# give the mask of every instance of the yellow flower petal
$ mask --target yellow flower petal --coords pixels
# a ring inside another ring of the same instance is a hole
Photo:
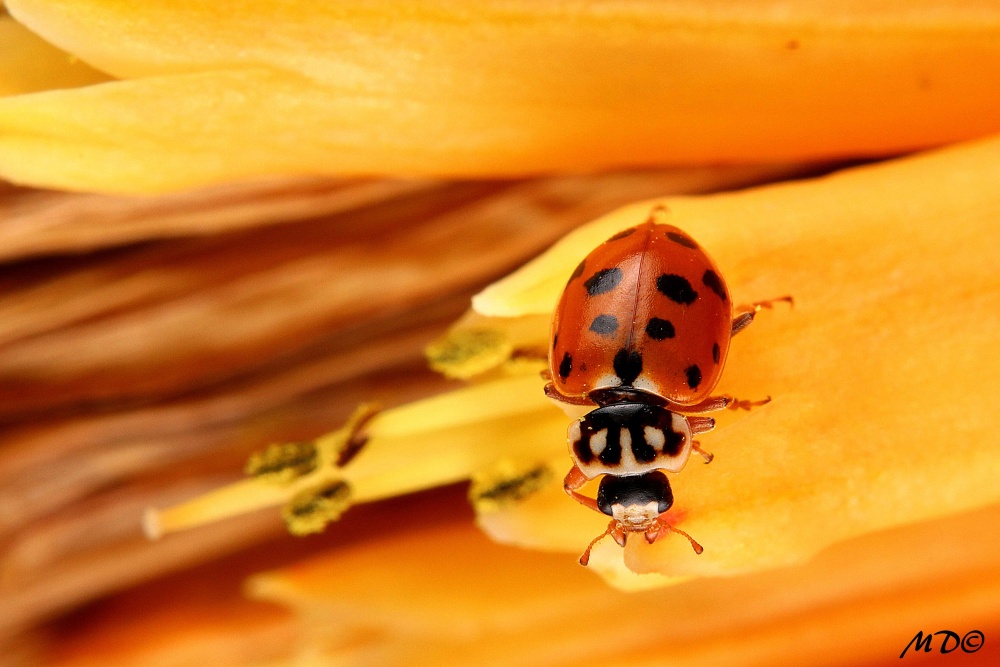
[[[391,109],[377,101],[343,97],[298,75],[260,69],[252,69],[115,82],[67,91],[56,91],[0,99],[0,174],[11,180],[64,188],[134,192],[160,191],[200,183],[216,183],[270,173],[307,174],[338,171],[319,166],[331,159],[359,165],[342,171],[371,172],[376,170],[362,165],[370,143],[393,143],[391,124],[405,122],[406,111]],[[390,124],[359,133],[346,121],[361,114],[373,119],[380,116]],[[291,118],[297,128],[318,128],[326,124],[327,132],[287,130]],[[397,145],[400,160],[406,161],[407,147]]]
[[[342,466],[334,465],[329,450],[338,451],[352,434],[351,425],[315,440],[319,462],[295,468],[301,457],[286,457],[289,466],[263,466],[270,473],[228,486],[166,510],[147,514],[145,532],[153,537],[260,508],[293,502],[285,518],[296,518],[288,524],[297,532],[315,532],[347,506],[343,493],[349,492],[351,502],[365,502],[465,480],[503,460],[539,462],[565,448],[565,417],[542,393],[542,380],[535,374],[496,380],[380,412],[363,429],[367,439],[354,458]],[[318,523],[301,512],[316,499],[315,509],[327,519]],[[280,461],[282,447],[253,459],[261,463]],[[339,501],[329,507],[320,502],[325,493],[332,493]],[[335,486],[340,482],[346,483],[348,491]]]
[[[788,6],[775,0],[692,3],[490,1],[461,6],[435,0],[410,3],[404,13],[392,4],[249,1],[233,7],[193,2],[133,4],[108,0],[68,1],[13,0],[9,11],[39,34],[117,77],[149,79],[143,84],[0,104],[0,173],[11,180],[74,189],[152,191],[274,173],[477,175],[511,175],[668,163],[756,162],[886,154],[978,136],[999,129],[1000,88],[992,85],[1000,68],[1000,11],[933,0]]]
[[[73,88],[108,81],[110,77],[93,69],[75,57],[54,47],[3,13],[0,8],[0,52],[3,56],[0,60],[0,97],[22,94],[54,89]]]
[[[995,266],[1000,234],[1000,140],[994,139],[926,155],[851,170],[816,180],[762,187],[746,192],[664,200],[672,222],[683,228],[709,250],[725,273],[736,302],[794,293],[796,307],[762,312],[750,329],[735,338],[719,391],[750,399],[773,395],[774,401],[747,414],[721,414],[717,431],[701,438],[704,447],[717,455],[711,466],[694,461],[672,479],[679,525],[705,546],[704,554],[696,557],[684,539],[673,535],[651,547],[633,539],[624,553],[630,569],[675,577],[725,574],[802,562],[826,546],[868,532],[958,512],[1000,500],[1000,450],[985,444],[995,440],[992,418],[1000,409],[994,386],[1000,375],[1000,361],[995,352],[1000,324],[1000,282]],[[624,208],[572,234],[539,259],[478,295],[476,307],[487,312],[520,315],[550,310],[571,271],[594,240],[643,221],[654,201]],[[578,547],[586,546],[583,523],[596,524],[585,508],[565,509],[552,489],[547,497],[527,499],[523,507],[499,510],[479,520],[491,533],[508,542],[548,548],[568,548],[567,512],[580,513]]]

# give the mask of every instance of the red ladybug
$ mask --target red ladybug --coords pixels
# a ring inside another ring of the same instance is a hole
[[[585,566],[594,543],[609,534],[623,547],[629,533],[642,532],[650,544],[671,531],[685,535],[698,554],[703,548],[684,532],[667,524],[663,515],[674,502],[665,472],[680,472],[693,449],[712,461],[691,437],[714,429],[714,419],[689,415],[736,407],[748,408],[768,402],[737,401],[729,396],[710,396],[722,373],[731,337],[749,325],[760,308],[770,308],[774,301],[792,301],[790,296],[734,309],[726,283],[714,261],[690,236],[674,226],[655,223],[655,215],[665,210],[658,206],[647,222],[614,235],[590,253],[571,275],[554,314],[546,395],[564,403],[599,406],[569,426],[569,448],[575,464],[564,481],[566,492],[584,505],[612,517],[607,531],[593,541],[580,559]],[[596,500],[582,495],[576,489],[603,474]]]

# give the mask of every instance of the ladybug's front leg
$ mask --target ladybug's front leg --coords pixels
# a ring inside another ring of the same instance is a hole
[[[793,297],[789,295],[774,299],[757,302],[747,305],[740,306],[737,310],[737,314],[733,319],[731,327],[731,335],[735,335],[750,325],[753,321],[756,314],[763,308],[769,309],[773,308],[773,304],[782,301],[787,302],[794,307],[794,301]]]
[[[574,465],[564,479],[564,489],[567,494],[585,506],[599,513],[602,513],[597,504],[596,500],[583,495],[577,492],[588,480],[578,466]]]

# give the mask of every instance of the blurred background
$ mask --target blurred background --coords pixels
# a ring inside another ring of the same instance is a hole
[[[216,13],[247,17],[240,30],[288,57],[281,66],[321,79],[371,76],[367,84],[426,89],[503,131],[489,136],[459,113],[426,119],[391,95],[331,113],[331,125],[356,123],[330,145],[285,159],[325,129],[310,125],[313,108],[284,89],[261,87],[263,100],[292,98],[285,108],[257,107],[252,92],[210,79],[204,90],[232,94],[207,101],[193,75],[257,57],[219,17],[179,2],[132,16],[112,2],[13,2],[0,14],[0,267],[0,663],[7,665],[545,665],[609,664],[628,646],[629,664],[896,665],[910,635],[866,640],[868,611],[921,631],[980,629],[994,643],[999,636],[997,508],[979,508],[950,522],[900,528],[821,555],[815,564],[764,576],[698,581],[631,595],[612,590],[566,557],[492,545],[475,527],[464,484],[356,507],[324,534],[292,539],[276,510],[264,510],[150,541],[141,533],[144,510],[169,506],[241,478],[246,457],[268,443],[308,440],[339,426],[362,400],[394,406],[460,386],[427,369],[423,349],[469,309],[469,298],[581,225],[626,204],[654,197],[722,192],[807,177],[1000,131],[1000,14],[990,3],[900,2],[802,5],[763,1],[640,4],[635,25],[625,3],[608,2],[564,16],[554,2],[526,15],[521,61],[504,61],[504,22],[457,10],[424,32],[396,34],[391,10],[357,3],[359,17],[340,17],[334,41],[303,3],[247,2]],[[950,552],[941,547],[913,572],[892,554],[940,530],[967,545],[979,560],[949,572]],[[999,664],[996,651],[943,653],[908,654],[907,664]],[[217,158],[215,139],[235,118],[251,119],[226,142],[264,147]],[[319,73],[331,40],[366,54]],[[966,622],[961,628],[927,627],[922,612],[937,607]],[[367,119],[368,107],[404,117],[392,128]],[[889,562],[902,573],[889,591],[876,583]],[[172,85],[162,97],[115,81]],[[651,39],[662,24],[679,32]],[[613,68],[640,72],[617,81]],[[447,60],[456,68],[428,79]],[[242,99],[233,113],[220,99]],[[192,90],[190,106],[176,92]]]
[[[240,597],[241,580],[251,573],[369,533],[368,516],[404,508],[422,521],[455,515],[471,518],[464,489],[456,488],[352,511],[335,532],[300,540],[288,537],[277,511],[267,510],[149,543],[140,529],[146,507],[164,507],[239,478],[248,455],[268,443],[311,439],[339,425],[362,399],[396,405],[455,386],[427,368],[422,349],[467,310],[471,295],[541,251],[571,229],[626,203],[667,193],[711,192],[821,171],[816,165],[675,169],[505,181],[278,178],[154,197],[74,194],[6,186],[0,195],[3,247],[0,362],[2,557],[2,634],[25,647],[88,632],[88,622],[116,603],[114,599],[85,604],[189,567],[181,586],[197,588],[198,601]],[[47,623],[72,610],[77,611],[54,625]]]

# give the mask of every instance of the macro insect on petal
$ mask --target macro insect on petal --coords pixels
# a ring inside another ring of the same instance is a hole
[[[715,421],[700,414],[731,407],[749,408],[768,401],[738,401],[730,396],[711,396],[721,376],[732,336],[748,326],[759,309],[789,297],[734,308],[721,271],[696,241],[676,227],[658,221],[668,211],[658,205],[645,223],[619,232],[589,253],[569,278],[553,317],[546,395],[562,404],[596,408],[569,425],[568,446],[574,464],[564,481],[565,492],[585,506],[611,517],[607,531],[591,542],[580,561],[586,566],[592,546],[608,534],[623,547],[630,533],[642,533],[650,544],[672,531],[687,537],[697,554],[703,548],[689,535],[667,522],[665,515],[674,502],[666,472],[680,472],[694,449],[710,462],[712,458],[692,437],[713,430]],[[580,494],[580,487],[601,476],[596,499]]]

